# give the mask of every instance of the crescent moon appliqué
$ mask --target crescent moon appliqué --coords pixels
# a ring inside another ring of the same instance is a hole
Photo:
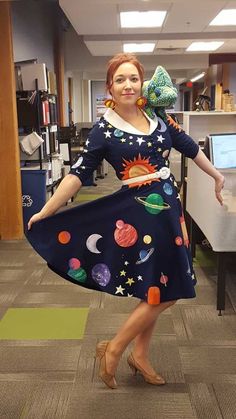
[[[97,248],[96,246],[97,242],[101,237],[102,239],[102,236],[98,234],[93,234],[89,236],[86,242],[86,245],[88,249],[89,250],[93,253],[101,253]]]
[[[82,163],[83,162],[83,158],[84,157],[80,156],[77,161],[73,164],[72,169],[79,167]]]
[[[157,128],[159,132],[165,132],[167,129],[167,127],[164,121],[159,117],[157,117],[158,124]]]

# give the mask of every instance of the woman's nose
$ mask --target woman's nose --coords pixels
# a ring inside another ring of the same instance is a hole
[[[128,78],[125,82],[125,88],[128,89],[126,88],[130,89],[131,88],[131,84],[129,79]]]

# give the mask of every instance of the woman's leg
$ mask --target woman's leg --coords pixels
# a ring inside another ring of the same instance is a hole
[[[120,357],[128,345],[135,337],[139,335],[138,341],[140,346],[140,342],[143,342],[143,352],[149,345],[150,341],[155,322],[159,314],[174,303],[173,301],[165,302],[155,306],[150,305],[143,301],[138,304],[138,305],[130,315],[129,317],[119,330],[114,338],[110,342],[106,355],[107,370],[110,374],[114,374],[118,364]]]
[[[149,374],[155,374],[155,371],[151,365],[149,361],[149,352],[150,344],[153,332],[158,318],[160,314],[159,312],[155,320],[143,331],[135,337],[134,342],[134,347],[132,351],[133,355],[135,359],[142,367]],[[174,301],[168,303],[168,306],[163,306],[163,311],[175,303]]]

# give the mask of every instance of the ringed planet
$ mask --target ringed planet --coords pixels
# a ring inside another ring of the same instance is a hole
[[[69,269],[69,271],[67,273],[70,277],[77,281],[82,283],[86,282],[87,276],[86,271],[82,268],[81,267],[77,269]]]
[[[161,195],[154,193],[153,193],[145,197],[135,197],[136,201],[144,205],[146,210],[150,213],[153,214],[158,214],[163,210],[165,210],[170,209],[170,205],[167,203],[165,203]]]
[[[139,255],[140,259],[136,261],[136,264],[140,264],[146,262],[153,253],[155,249],[153,248],[148,249],[150,250],[141,250],[139,253]]]

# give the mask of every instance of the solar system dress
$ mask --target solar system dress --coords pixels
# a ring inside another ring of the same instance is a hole
[[[104,158],[114,167],[117,176],[121,181],[121,188],[112,194],[56,214],[33,224],[31,230],[27,232],[27,238],[35,249],[47,262],[49,267],[60,276],[73,283],[89,289],[97,290],[121,297],[135,297],[152,304],[178,299],[195,297],[196,278],[193,270],[188,237],[179,194],[174,176],[170,173],[168,156],[173,147],[190,158],[195,158],[200,147],[169,117],[166,123],[160,117],[150,121],[150,131],[147,135],[136,129],[117,115],[112,109],[108,109],[103,117],[95,124],[88,137],[84,151],[80,154],[70,173],[79,177],[82,183],[86,181]],[[160,175],[155,178],[156,171]]]

